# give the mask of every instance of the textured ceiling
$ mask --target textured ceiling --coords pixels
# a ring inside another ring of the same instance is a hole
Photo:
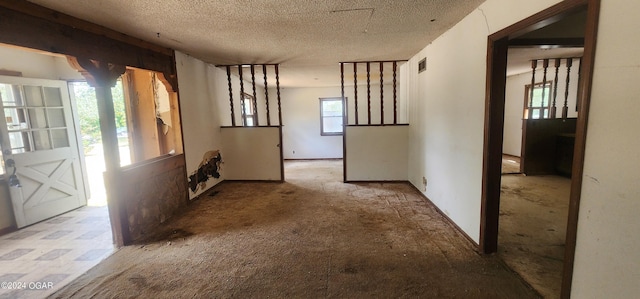
[[[339,84],[338,61],[397,60],[407,59],[415,54],[481,4],[485,0],[401,0],[397,1],[379,0],[300,0],[296,1],[286,0],[164,0],[160,1],[138,0],[29,0],[35,3],[157,44],[179,50],[209,63],[216,64],[281,63],[282,86],[322,86]]]

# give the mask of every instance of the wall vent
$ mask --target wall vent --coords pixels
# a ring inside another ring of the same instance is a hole
[[[422,59],[421,59],[418,64],[418,73],[425,71],[427,66],[426,57]]]

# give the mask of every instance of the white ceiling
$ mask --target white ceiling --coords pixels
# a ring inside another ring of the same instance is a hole
[[[28,0],[34,3],[167,47],[175,49],[215,65],[280,63],[280,82],[282,87],[315,87],[340,85],[339,62],[351,61],[402,60],[410,58],[432,41],[454,25],[485,0],[348,0],[164,0],[160,1],[138,0]],[[581,56],[582,48],[543,49],[539,48],[515,48],[509,50],[508,75],[530,71],[530,59]],[[584,30],[574,25],[584,22],[584,15],[578,14],[547,28],[539,30],[541,36],[549,36],[549,31],[574,36]],[[344,80],[349,85],[354,76],[347,71],[350,80]]]
[[[280,75],[282,86],[339,86],[339,61],[403,60],[411,57],[481,4],[485,0],[400,0],[396,1],[380,0],[234,0],[165,0],[159,1],[137,0],[28,0],[34,3],[167,47],[172,48],[213,64],[281,63]]]

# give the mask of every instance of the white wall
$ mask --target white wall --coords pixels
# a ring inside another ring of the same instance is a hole
[[[281,90],[283,113],[284,159],[308,159],[331,158],[342,158],[343,153],[341,136],[320,136],[320,113],[319,98],[342,97],[341,87],[336,87],[314,88],[287,88]],[[371,91],[371,124],[380,124],[380,87],[372,80]],[[389,124],[393,123],[393,88],[391,84],[385,84],[383,97],[384,101],[384,123]],[[358,84],[358,110],[359,124],[367,124],[367,96],[366,85]],[[407,109],[401,89],[400,71],[397,77],[397,101],[398,123],[407,123]],[[345,86],[345,94],[348,104],[349,124],[355,124],[355,94],[353,86]]]
[[[220,150],[223,160],[226,154],[222,150],[222,139],[220,131],[219,103],[220,99],[226,99],[228,104],[228,92],[226,85],[226,73],[206,63],[180,52],[176,52],[176,61],[179,89],[180,111],[181,115],[187,175],[190,175],[198,169],[205,153],[209,151]],[[211,178],[206,182],[206,187],[190,193],[190,199],[195,197],[224,179],[224,168],[219,179]]]
[[[23,77],[59,80],[84,80],[81,74],[70,67],[65,58],[58,55],[50,55],[40,51],[34,51],[16,47],[10,47],[0,46],[0,70],[18,71],[21,72]]]
[[[342,136],[320,136],[320,110],[319,98],[341,97],[341,92],[340,87],[328,87],[326,88],[289,88],[281,89],[283,124],[283,150],[285,159],[310,159],[333,158],[342,158],[343,154],[342,141]]]
[[[525,93],[525,86],[531,84],[531,72],[527,72],[521,74],[509,76],[506,82],[504,131],[503,152],[510,155],[516,156],[520,156],[521,152],[522,132],[522,124]],[[578,74],[578,60],[575,60],[571,70],[569,85],[568,110],[568,118],[577,117],[576,107]],[[564,103],[564,95],[566,88],[566,68],[564,61],[558,73],[559,77],[559,82],[557,91],[556,108],[557,106],[556,118],[562,118],[562,107]],[[555,74],[555,70],[550,67],[547,76],[547,80],[553,81]],[[536,72],[536,82],[542,82],[543,76],[539,67]]]
[[[640,37],[637,33],[638,25],[637,13],[640,9],[640,1],[607,0],[601,2],[601,7],[590,110],[584,171],[572,289],[572,298],[635,298],[640,294],[640,241],[638,234],[640,230],[640,188],[638,184],[640,180],[640,140],[638,136],[640,103],[637,98],[640,93]]]
[[[425,189],[421,178],[426,177],[428,183],[424,194],[446,214],[475,241],[479,242],[479,235],[483,150],[483,139],[487,44],[487,36],[558,2],[557,0],[534,1],[488,0],[464,19],[417,54],[403,67],[408,76],[407,93],[409,104],[409,117],[411,124],[409,128],[409,181],[421,190]],[[427,71],[417,74],[418,60],[427,57]]]
[[[640,149],[640,141],[637,137],[637,129],[640,125],[638,95],[640,91],[640,39],[635,32],[638,26],[637,18],[633,12],[640,10],[640,3],[620,0],[602,1],[587,143],[572,291],[572,298],[631,298],[640,293],[640,239],[636,236],[640,228],[640,217],[636,216],[640,208],[640,189],[636,186],[640,178],[640,160],[637,154]],[[421,176],[426,175],[430,181],[425,194],[474,240],[478,241],[480,217],[482,147],[487,35],[512,24],[552,5],[559,1],[488,0],[461,22],[411,59],[407,67],[415,69],[420,58],[428,56],[428,72],[419,75],[409,70],[408,94],[411,108],[409,172],[411,183],[421,187]]]
[[[276,127],[241,127],[237,128],[222,128],[223,154],[223,167],[226,180],[281,180],[281,161],[279,144],[280,142],[280,128]]]
[[[408,157],[407,158],[408,144],[408,134],[409,126],[363,126],[353,127],[347,127],[346,141],[347,147],[347,155],[346,164],[348,181],[406,181],[407,177]]]

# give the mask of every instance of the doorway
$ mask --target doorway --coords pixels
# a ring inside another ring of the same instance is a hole
[[[507,54],[510,43],[513,39],[540,28],[557,22],[567,16],[580,11],[586,11],[586,24],[584,32],[584,49],[583,64],[580,74],[578,104],[579,110],[576,127],[575,141],[568,218],[562,277],[561,297],[567,299],[570,295],[574,256],[583,163],[591,81],[597,28],[597,20],[600,3],[596,0],[564,1],[498,32],[489,36],[487,70],[487,95],[485,125],[485,137],[483,171],[482,206],[480,241],[480,250],[484,253],[492,253],[498,250],[498,228],[500,208],[501,166],[505,108],[505,97]]]

